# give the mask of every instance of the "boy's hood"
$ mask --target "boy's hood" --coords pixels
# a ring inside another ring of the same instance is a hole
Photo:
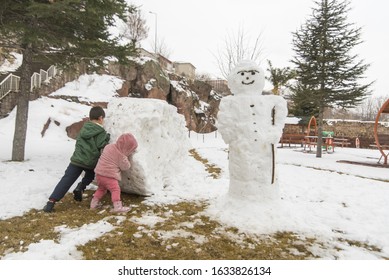
[[[99,134],[104,131],[104,128],[98,124],[97,124],[93,122],[89,121],[85,123],[83,127],[80,131],[80,133],[79,137],[81,137],[85,139],[88,139],[93,137]]]

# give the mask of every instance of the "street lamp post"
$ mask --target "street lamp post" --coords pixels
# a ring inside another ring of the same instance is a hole
[[[157,54],[157,13],[150,11],[148,12],[155,15],[155,45],[154,50],[156,56]]]

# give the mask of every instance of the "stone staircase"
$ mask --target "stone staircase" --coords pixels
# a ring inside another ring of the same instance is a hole
[[[0,119],[8,116],[9,114],[17,104],[17,92],[11,92],[8,94],[0,100]]]

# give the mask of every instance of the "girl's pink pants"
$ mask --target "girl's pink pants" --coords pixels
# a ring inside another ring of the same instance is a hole
[[[101,200],[103,197],[107,192],[109,190],[111,194],[111,198],[112,202],[120,201],[121,199],[120,194],[121,196],[121,190],[119,186],[118,180],[117,180],[113,178],[103,176],[96,174],[96,179],[98,186],[98,188],[94,194],[93,197],[99,200]]]

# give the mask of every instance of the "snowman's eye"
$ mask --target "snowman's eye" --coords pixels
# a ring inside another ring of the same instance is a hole
[[[244,74],[245,73],[241,72],[241,76],[244,76]]]
[[[251,71],[251,74],[254,75],[255,75],[255,71]]]

